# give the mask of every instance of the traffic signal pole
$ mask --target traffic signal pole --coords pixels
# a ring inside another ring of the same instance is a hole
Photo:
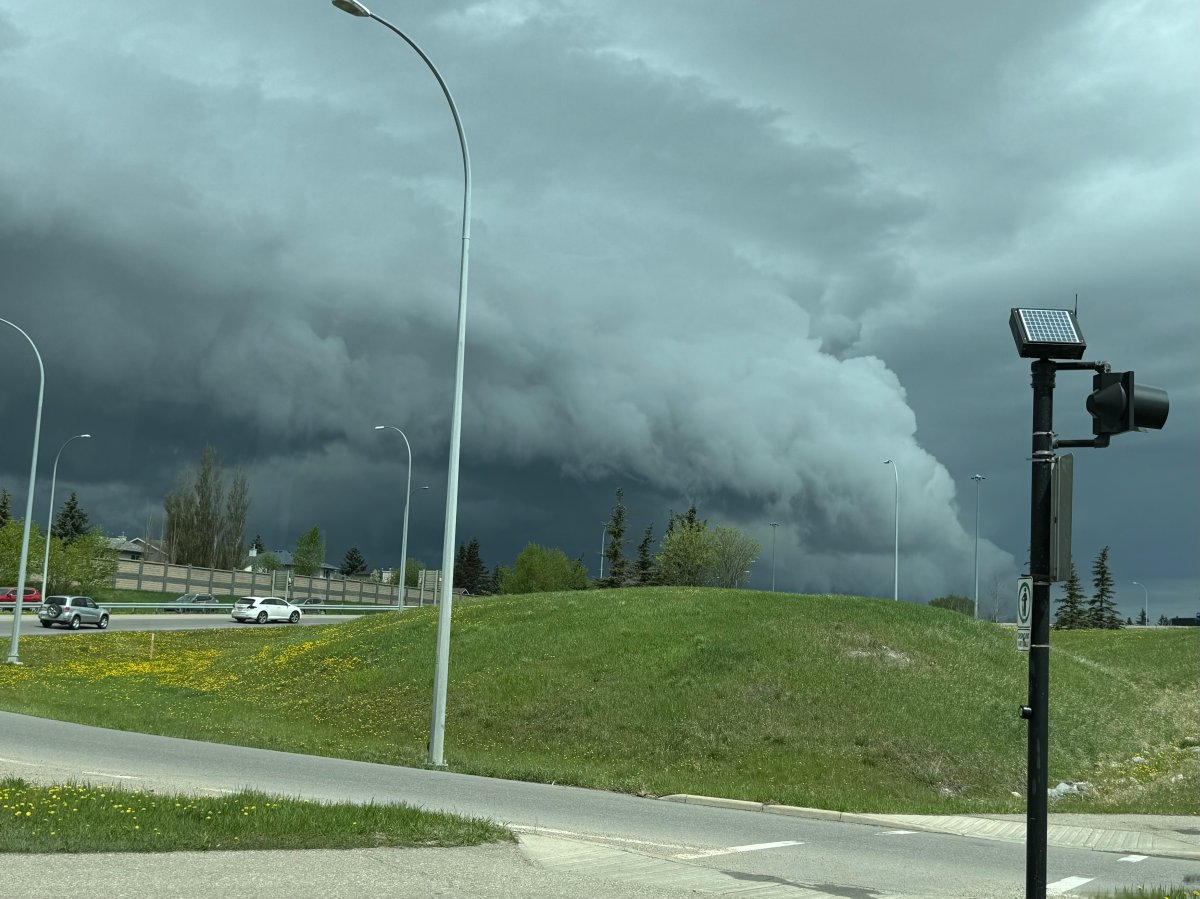
[[[1029,722],[1027,758],[1026,899],[1046,899],[1047,852],[1049,657],[1051,558],[1052,480],[1054,459],[1053,404],[1056,364],[1049,359],[1039,359],[1031,364],[1033,386],[1030,575],[1033,579],[1030,652],[1028,662],[1028,704],[1020,712]]]

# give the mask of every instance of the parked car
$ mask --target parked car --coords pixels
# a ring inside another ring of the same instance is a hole
[[[53,595],[45,598],[37,615],[42,626],[48,628],[54,625],[59,625],[78,630],[83,624],[93,625],[100,629],[106,629],[109,624],[109,612],[101,607],[91,597],[71,595]]]
[[[272,621],[286,621],[293,624],[299,622],[303,614],[300,608],[287,600],[275,597],[250,597],[239,598],[235,603],[231,615],[233,620],[241,622],[253,621],[262,624]]]
[[[303,609],[308,614],[325,614],[326,609],[322,608],[324,604],[324,600],[317,598],[309,598],[298,604],[304,607],[314,607]]]
[[[27,588],[24,589],[24,596],[23,603],[26,605],[36,605],[42,602],[42,597],[38,588]],[[17,594],[17,588],[12,587],[10,588],[4,588],[0,593],[0,602],[16,603]]]
[[[192,612],[213,612],[218,601],[214,595],[203,593],[186,593],[163,606],[164,611],[181,613]]]

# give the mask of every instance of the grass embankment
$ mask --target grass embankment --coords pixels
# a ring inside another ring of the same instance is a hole
[[[513,839],[506,829],[481,820],[426,812],[404,805],[322,804],[245,792],[218,797],[184,797],[83,785],[44,787],[11,779],[0,781],[0,852],[140,852],[231,849],[241,850],[461,846]]]
[[[447,761],[457,771],[659,795],[686,792],[846,810],[911,812],[1020,811],[1024,806],[1026,728],[1016,711],[1026,700],[1026,656],[1015,652],[1013,631],[943,610],[877,600],[732,591],[659,588],[456,601],[448,694]],[[0,666],[0,706],[8,710],[131,730],[397,764],[421,765],[429,724],[436,613],[433,608],[368,616],[339,626],[157,634],[153,663],[146,633],[28,639],[21,647],[25,667]],[[1059,799],[1053,809],[1196,814],[1200,801],[1200,688],[1196,676],[1200,630],[1065,632],[1052,635],[1050,780],[1088,780],[1097,786],[1092,796]]]

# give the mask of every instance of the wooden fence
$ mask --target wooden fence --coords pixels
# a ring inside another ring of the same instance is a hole
[[[397,585],[379,583],[368,579],[332,579],[291,575],[286,572],[234,571],[138,560],[118,560],[114,583],[116,589],[156,591],[171,593],[203,592],[221,596],[274,595],[302,602],[310,599],[325,603],[396,605]],[[436,604],[441,572],[420,571],[418,587],[405,588],[405,605]]]

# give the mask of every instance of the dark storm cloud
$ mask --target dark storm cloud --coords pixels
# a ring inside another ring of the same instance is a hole
[[[740,525],[767,545],[775,519],[780,583],[791,588],[890,594],[894,458],[901,474],[902,593],[913,598],[970,589],[975,471],[985,469],[984,581],[1016,575],[1026,544],[1028,379],[1006,333],[1010,304],[1059,305],[1079,290],[1085,331],[1103,356],[1173,390],[1169,429],[1076,465],[1081,478],[1118,478],[1129,509],[1161,494],[1149,524],[1076,529],[1081,563],[1108,540],[1136,564],[1195,592],[1196,491],[1196,413],[1194,204],[1185,200],[1196,174],[1196,26],[1182,5],[1145,6],[1132,21],[1121,4],[1063,4],[1024,11],[863,4],[719,6],[521,1],[388,10],[436,59],[463,110],[476,176],[459,537],[480,537],[486,559],[507,562],[526,540],[591,550],[618,484],[627,486],[633,533],[696,500],[711,520]],[[70,22],[36,3],[0,0],[0,82],[8,126],[0,157],[0,262],[8,287],[1,315],[21,321],[49,360],[45,445],[52,450],[85,420],[108,441],[71,454],[91,509],[111,529],[143,528],[178,471],[210,443],[249,474],[255,497],[250,528],[281,548],[314,522],[328,531],[331,561],[356,542],[373,558],[394,562],[404,457],[371,426],[402,425],[414,446],[414,481],[431,485],[414,508],[414,546],[436,565],[445,482],[462,181],[452,123],[427,70],[392,34],[323,5],[97,3]],[[5,421],[31,421],[33,382],[19,371],[0,400]],[[0,447],[2,483],[22,489],[22,440]],[[1104,517],[1102,502],[1076,486],[1087,521]],[[1082,436],[1091,426],[1078,410],[1062,419]],[[1115,460],[1155,460],[1136,475]]]

